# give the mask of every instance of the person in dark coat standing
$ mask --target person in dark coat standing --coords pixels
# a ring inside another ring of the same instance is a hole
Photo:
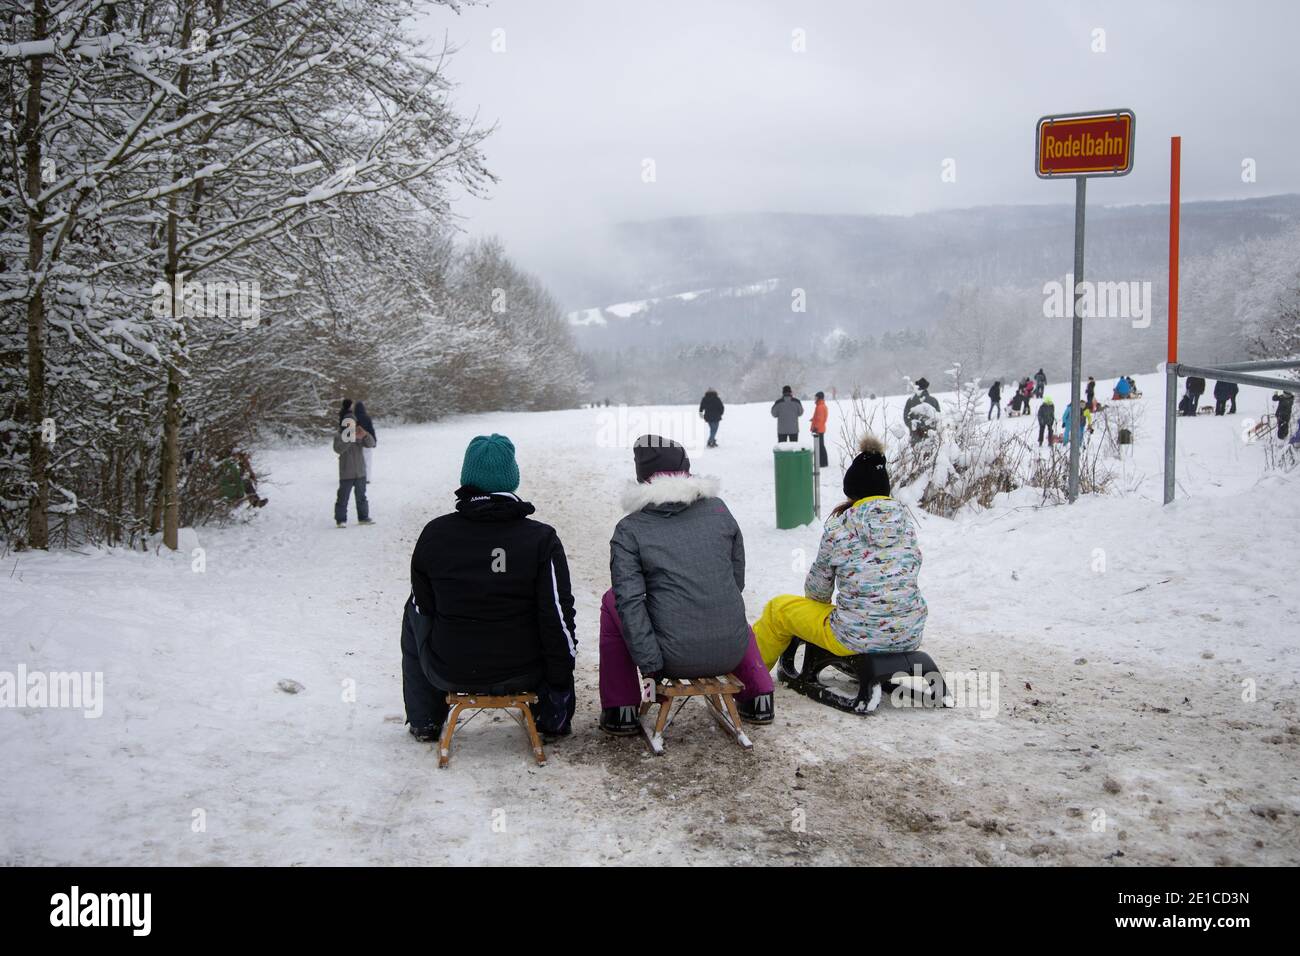
[[[1276,415],[1277,427],[1277,439],[1285,440],[1289,433],[1294,401],[1294,395],[1289,392],[1277,392],[1271,398],[1277,405]]]
[[[1038,443],[1042,447],[1045,433],[1048,439],[1049,446],[1054,435],[1055,413],[1053,400],[1049,397],[1044,398],[1036,416],[1039,424]]]
[[[1086,390],[1086,400],[1088,409],[1096,410],[1096,401],[1095,397],[1096,383],[1094,377],[1089,376],[1087,381]]]
[[[549,738],[570,733],[575,704],[573,673],[577,647],[574,604],[565,552],[554,528],[531,518],[536,508],[516,495],[520,480],[513,443],[503,435],[474,437],[465,452],[454,512],[432,519],[422,531],[412,555],[410,569],[412,594],[406,605],[402,637],[403,687],[409,731],[420,740],[436,740],[449,711],[445,695],[451,691],[499,694],[534,692],[539,697],[534,714],[539,730]]]
[[[1225,381],[1216,381],[1213,391],[1213,395],[1215,400],[1214,412],[1216,416],[1221,416],[1225,414],[1227,403],[1229,396],[1229,383]]]
[[[1187,392],[1192,398],[1193,415],[1197,413],[1199,409],[1199,402],[1206,389],[1206,380],[1202,377],[1196,376],[1192,376],[1187,378],[1186,389]]]
[[[1001,414],[1000,400],[1001,392],[1001,382],[996,380],[987,393],[990,401],[990,407],[988,413],[987,420],[991,419],[995,410],[996,410],[1000,420]]]
[[[1033,396],[1037,398],[1042,398],[1044,393],[1045,387],[1047,380],[1044,370],[1040,368],[1033,377],[1035,385],[1034,389]]]
[[[708,387],[699,405],[699,412],[709,428],[707,447],[717,447],[716,437],[719,425],[723,415],[725,407],[716,390]]]
[[[791,385],[785,385],[782,390],[782,396],[773,405],[771,411],[772,416],[777,419],[778,442],[793,442],[798,440],[798,423],[803,414],[803,408],[801,402],[793,396]]]

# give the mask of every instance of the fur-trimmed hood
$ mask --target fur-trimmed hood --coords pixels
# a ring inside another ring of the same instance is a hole
[[[652,505],[680,504],[686,507],[701,499],[717,497],[720,486],[719,480],[715,477],[669,473],[660,473],[647,483],[629,482],[622,495],[621,503],[625,512],[631,514]]]

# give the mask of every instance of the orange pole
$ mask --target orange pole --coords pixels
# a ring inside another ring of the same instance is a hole
[[[1179,249],[1180,183],[1181,137],[1174,135],[1171,139],[1171,158],[1169,240],[1169,279],[1167,312],[1168,316],[1168,352],[1167,359],[1170,364],[1176,364],[1178,351],[1178,305]]]

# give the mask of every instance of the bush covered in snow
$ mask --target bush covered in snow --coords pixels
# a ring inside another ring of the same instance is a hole
[[[941,401],[941,411],[933,414],[934,426],[926,436],[914,441],[901,417],[891,422],[883,403],[854,397],[841,405],[841,447],[855,449],[860,436],[870,432],[885,439],[895,498],[937,515],[950,518],[968,506],[991,507],[996,496],[1028,489],[1038,503],[1057,503],[1067,499],[1069,446],[1048,444],[1037,448],[1015,433],[987,425],[985,390],[977,379],[961,383],[961,368],[958,364],[947,372],[954,385],[953,397]],[[1094,434],[1085,442],[1080,461],[1080,492],[1085,494],[1106,492],[1113,482],[1106,444],[1094,423]]]

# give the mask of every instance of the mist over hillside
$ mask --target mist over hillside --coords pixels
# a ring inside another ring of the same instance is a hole
[[[1024,333],[1021,342],[1003,341],[1000,356],[966,356],[983,376],[1022,374],[1021,364],[1060,363],[1068,359],[1068,322],[1043,318],[1043,283],[1063,280],[1073,260],[1073,204],[982,207],[905,216],[827,216],[778,213],[677,218],[620,224],[590,244],[569,245],[543,268],[544,277],[566,310],[578,345],[587,354],[596,397],[630,400],[683,400],[696,390],[697,373],[757,398],[771,390],[763,375],[811,376],[808,387],[886,388],[901,374],[931,374],[914,365],[959,360],[940,331],[945,322],[978,327],[1004,319]],[[1097,203],[1088,207],[1085,279],[1152,283],[1155,326],[1163,319],[1169,218],[1165,204],[1106,207]],[[1283,195],[1244,200],[1183,203],[1182,260],[1189,265],[1250,242],[1276,239],[1300,223],[1300,195]],[[1098,371],[1144,368],[1162,355],[1162,332],[1111,323],[1087,342],[1095,362],[1115,365]],[[655,376],[651,367],[669,357],[671,366]],[[642,372],[629,383],[629,362]],[[993,313],[975,320],[972,308]]]

